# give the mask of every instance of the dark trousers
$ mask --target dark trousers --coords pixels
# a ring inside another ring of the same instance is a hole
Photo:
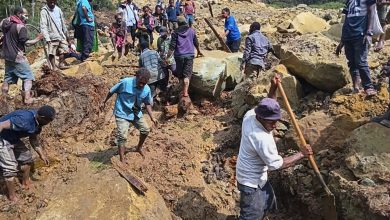
[[[234,53],[239,51],[240,46],[241,42],[241,38],[238,39],[238,40],[226,42],[227,45],[231,51],[232,52]]]
[[[83,61],[87,59],[92,51],[94,39],[94,27],[92,26],[86,25],[82,25],[82,46],[81,57],[81,61]]]
[[[127,33],[128,33],[130,34],[133,41],[133,45],[131,46],[134,46],[135,36],[136,38],[136,32],[137,28],[135,24],[132,26],[127,26]]]
[[[363,38],[358,38],[360,39],[344,41],[345,52],[348,63],[348,67],[353,81],[358,77],[360,77],[362,81],[362,84],[365,90],[373,88],[372,82],[370,77],[370,73],[367,59],[369,48],[368,42],[363,42]]]
[[[276,198],[271,184],[267,181],[265,185],[261,188],[254,188],[250,187],[237,183],[240,194],[240,213],[239,220],[261,220],[266,215],[269,210],[276,208]]]

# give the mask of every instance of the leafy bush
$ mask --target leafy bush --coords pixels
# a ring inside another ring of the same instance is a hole
[[[266,0],[265,3],[267,3],[274,7],[278,8],[282,8],[295,6],[299,4],[306,4],[311,6],[312,7],[322,8],[327,9],[333,9],[343,7],[344,3],[344,0],[335,0],[331,1],[327,0]]]

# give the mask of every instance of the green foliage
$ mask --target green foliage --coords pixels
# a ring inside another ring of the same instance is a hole
[[[344,0],[331,0],[333,1],[325,0],[267,0],[265,2],[276,8],[282,8],[291,7],[295,6],[299,4],[306,4],[311,6],[312,7],[327,9],[333,9],[343,7],[344,3]]]

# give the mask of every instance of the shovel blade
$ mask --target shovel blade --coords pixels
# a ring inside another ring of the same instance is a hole
[[[326,195],[321,198],[322,200],[323,215],[322,215],[324,220],[337,220],[337,212],[336,208],[335,199],[334,195]]]

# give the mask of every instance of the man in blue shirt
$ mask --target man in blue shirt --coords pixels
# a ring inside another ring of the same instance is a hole
[[[375,15],[376,0],[346,0],[346,7],[343,12],[347,15],[342,30],[341,41],[336,50],[336,54],[339,55],[343,46],[345,48],[345,52],[350,72],[352,79],[354,92],[360,92],[360,84],[362,84],[367,96],[372,96],[377,94],[377,93],[373,86],[370,76],[370,72],[367,59],[370,44],[372,43],[373,30],[373,26]]]
[[[87,59],[92,51],[94,39],[95,24],[94,20],[94,16],[91,5],[92,0],[80,0],[77,5],[77,12],[80,19],[80,23],[82,32],[82,40],[81,61],[83,61]]]
[[[177,8],[175,6],[174,0],[169,0],[169,5],[166,10],[166,11],[168,18],[168,23],[169,31],[171,32],[177,29],[178,28],[177,17]]]
[[[15,191],[15,178],[17,175],[19,165],[23,173],[22,184],[27,188],[31,185],[29,176],[31,165],[33,162],[32,154],[28,147],[27,148],[20,138],[28,137],[31,145],[38,154],[40,158],[44,161],[47,166],[49,162],[39,143],[38,136],[42,132],[42,127],[50,123],[55,117],[55,109],[50,106],[44,106],[36,110],[18,110],[10,113],[0,118],[0,167],[7,186],[9,199],[12,201],[16,201],[17,199]]]
[[[222,10],[222,18],[225,18],[224,32],[222,37],[226,37],[226,43],[229,48],[233,53],[238,51],[240,47],[241,39],[241,35],[237,25],[234,17],[230,15],[230,10],[229,8],[225,8],[223,9]]]
[[[120,158],[120,161],[124,162],[125,145],[127,140],[127,134],[131,122],[140,132],[140,138],[137,146],[137,150],[143,157],[142,147],[150,131],[150,129],[146,121],[144,120],[142,112],[141,105],[144,104],[152,122],[155,124],[159,123],[153,118],[152,107],[153,102],[149,86],[147,85],[150,78],[150,72],[145,68],[140,68],[136,73],[136,77],[131,77],[125,78],[111,88],[103,104],[103,110],[106,103],[115,92],[118,95],[115,102],[114,113],[116,119],[117,129],[117,134],[118,150]]]

